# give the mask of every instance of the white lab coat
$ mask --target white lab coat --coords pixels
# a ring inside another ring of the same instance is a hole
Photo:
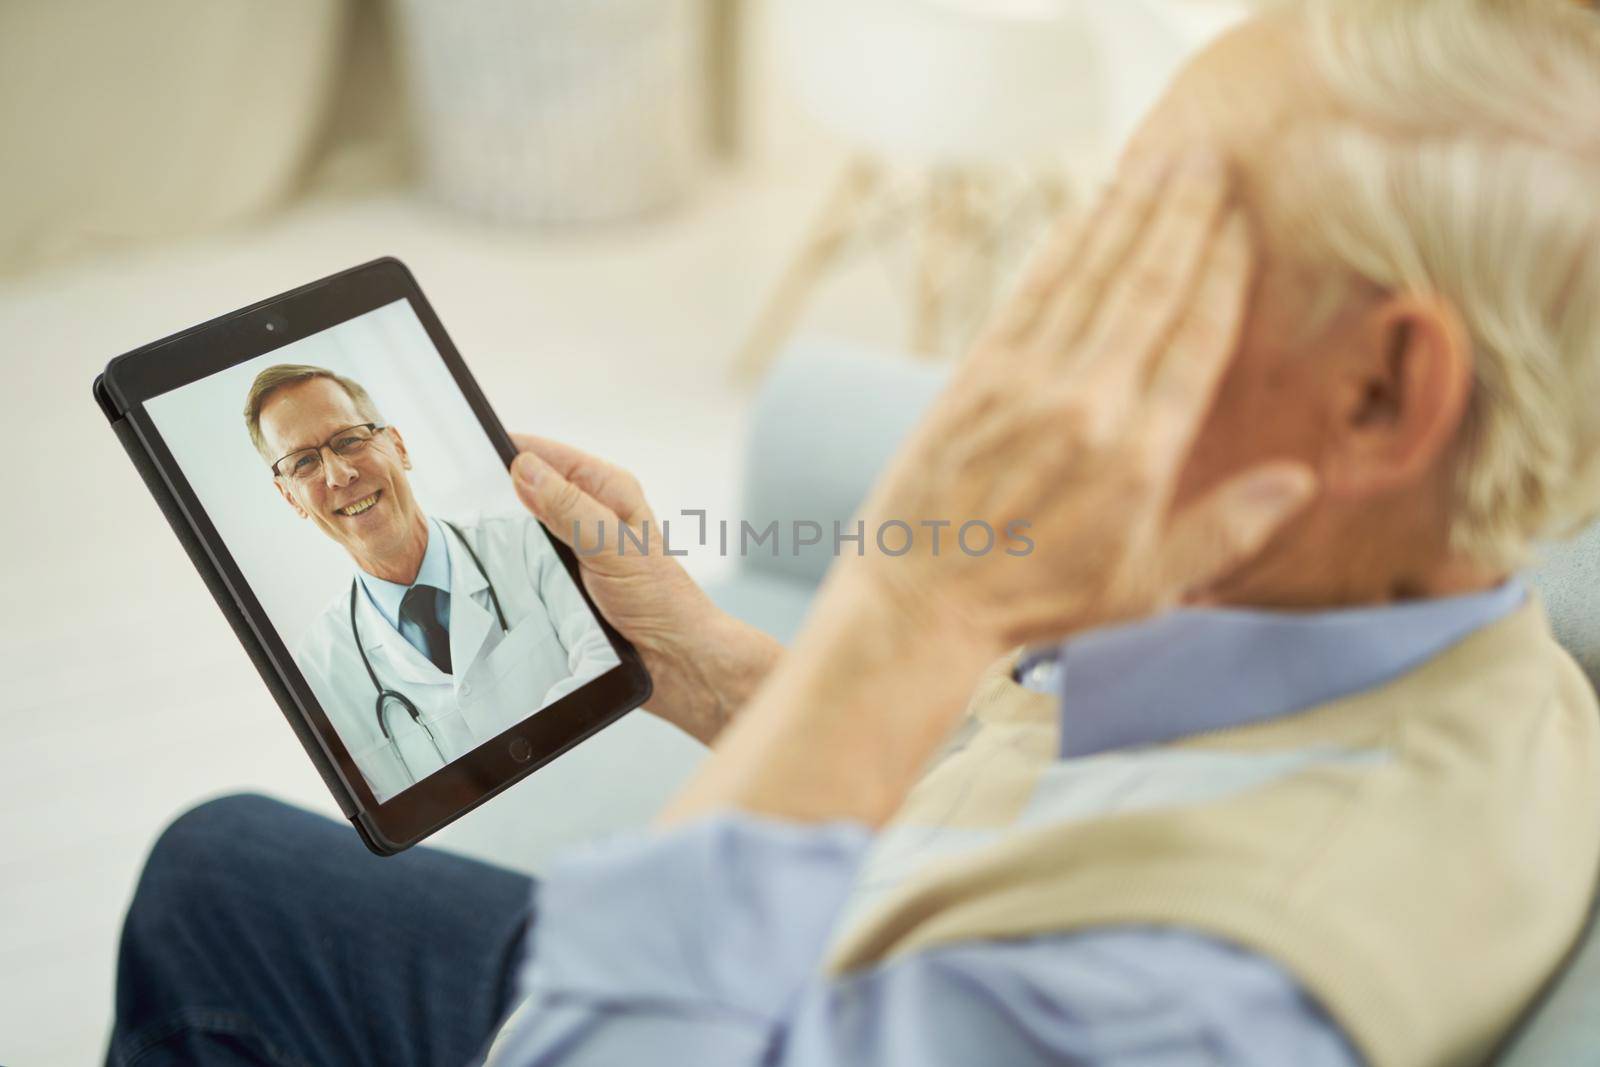
[[[389,700],[388,723],[394,740],[385,739],[376,716],[376,691],[356,648],[350,620],[350,584],[346,582],[300,640],[295,657],[312,690],[380,803],[619,663],[618,657],[567,573],[543,529],[529,516],[505,515],[455,523],[478,556],[497,594],[510,631],[502,633],[489,592],[489,583],[452,531],[443,530],[450,561],[450,646],[453,674],[445,674],[389,624],[361,589],[355,599],[361,642],[380,683],[412,700],[428,730],[414,722],[398,701]]]

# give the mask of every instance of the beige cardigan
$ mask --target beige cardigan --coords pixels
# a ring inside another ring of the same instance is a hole
[[[1581,928],[1600,859],[1600,715],[1586,679],[1552,638],[1538,603],[1530,603],[1386,686],[1268,722],[1218,731],[1177,742],[1178,746],[1254,753],[1326,745],[1387,751],[1388,759],[1318,764],[1218,801],[1022,829],[970,854],[935,864],[895,891],[836,942],[830,969],[849,970],[935,945],[977,938],[1012,938],[1111,924],[1172,924],[1196,929],[1271,956],[1302,981],[1376,1067],[1470,1064],[1482,1058],[1548,977]],[[1009,826],[1057,748],[1055,700],[1024,690],[995,669],[980,684],[971,711],[984,724],[973,742],[938,764],[911,794],[896,821],[979,826]]]

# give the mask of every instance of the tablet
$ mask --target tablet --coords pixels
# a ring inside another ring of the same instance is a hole
[[[307,285],[114,358],[94,383],[94,396],[336,799],[371,850],[383,856],[404,850],[645,702],[651,683],[635,650],[596,611],[579,581],[577,561],[516,499],[507,472],[516,450],[411,275],[399,261],[383,258]]]

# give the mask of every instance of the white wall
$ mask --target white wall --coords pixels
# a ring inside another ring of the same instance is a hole
[[[413,464],[410,480],[425,511],[450,519],[519,508],[503,464],[437,353],[408,301],[402,300],[146,402],[149,413],[272,622],[290,648],[327,602],[344,594],[353,568],[349,556],[310,521],[299,517],[275,490],[269,469],[251,443],[243,419],[243,405],[253,378],[266,366],[287,362],[320,365],[363,384],[386,422],[402,432]]]

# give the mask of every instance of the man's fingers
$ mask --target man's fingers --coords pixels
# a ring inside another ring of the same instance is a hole
[[[617,541],[619,520],[617,515],[565,477],[536,452],[530,450],[519,455],[512,467],[513,487],[524,505],[559,539],[574,549],[592,549],[598,543],[611,543]]]
[[[986,332],[987,341],[1010,347],[1019,345],[1035,328],[1054,295],[1064,283],[1072,266],[1081,254],[1083,244],[1096,216],[1091,212],[1078,211],[1062,217],[1054,223],[1041,248],[1032,258],[1015,288]],[[974,348],[983,351],[988,345],[980,344]]]
[[[1228,188],[1226,171],[1216,157],[1202,156],[1186,159],[1162,192],[1160,201],[1125,265],[1110,282],[1087,337],[1087,368],[1126,398],[1143,384],[1153,361],[1164,351],[1170,333],[1188,310],[1199,272],[1216,237],[1218,217],[1226,202]]]
[[[1253,257],[1248,228],[1242,212],[1235,208],[1228,216],[1206,256],[1202,274],[1184,317],[1161,350],[1150,373],[1144,422],[1156,448],[1175,461],[1188,450],[1211,406],[1217,389],[1238,348],[1252,280]]]
[[[1062,277],[1046,307],[1034,344],[1055,359],[1063,359],[1076,351],[1076,344],[1109,283],[1126,258],[1154,208],[1170,167],[1166,160],[1143,160],[1134,166],[1131,172],[1110,188],[1092,213],[1092,223],[1077,252],[1070,273]]]
[[[577,448],[555,440],[531,434],[511,432],[510,437],[520,452],[532,452],[553,467],[565,477],[580,464],[594,462],[595,458]]]
[[[565,479],[629,522],[646,521],[650,516],[642,491],[633,476],[623,469],[562,442],[530,434],[511,434],[512,441],[521,452],[534,454]]]
[[[1258,554],[1276,531],[1312,499],[1318,484],[1311,468],[1293,461],[1279,461],[1261,465],[1235,476],[1177,516],[1168,532],[1159,569],[1163,594],[1177,600],[1220,579]]]

